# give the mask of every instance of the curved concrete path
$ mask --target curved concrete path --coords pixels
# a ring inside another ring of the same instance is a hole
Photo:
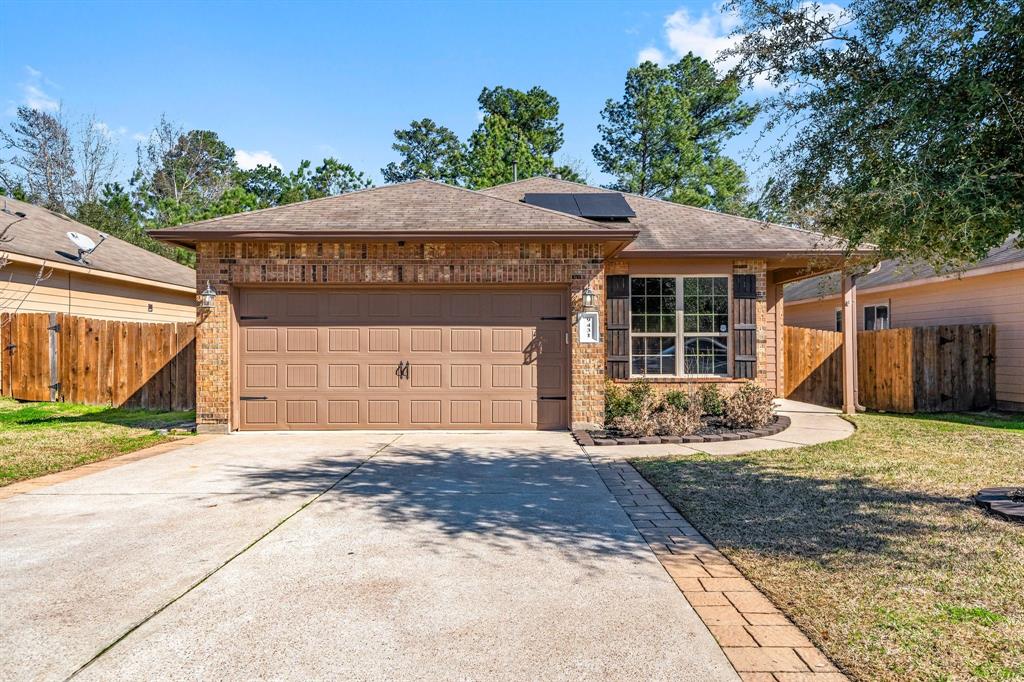
[[[584,448],[590,456],[599,459],[621,460],[649,456],[663,456],[700,453],[734,455],[749,452],[799,447],[841,440],[853,435],[855,428],[850,422],[842,418],[839,410],[795,401],[782,399],[776,401],[779,414],[789,416],[791,420],[791,427],[774,436],[744,440],[690,445],[674,445],[670,444],[623,446],[595,446]]]
[[[218,438],[0,500],[0,679],[334,679],[623,679],[737,680],[735,669],[596,470],[567,433],[249,433]]]

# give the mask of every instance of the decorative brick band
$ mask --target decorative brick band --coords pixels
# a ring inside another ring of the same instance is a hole
[[[774,423],[762,429],[742,430],[717,434],[677,436],[654,436],[638,438],[594,438],[590,432],[585,430],[574,430],[573,434],[577,442],[583,447],[598,446],[626,445],[683,444],[746,440],[777,435],[791,426],[791,418],[784,415],[778,415]]]

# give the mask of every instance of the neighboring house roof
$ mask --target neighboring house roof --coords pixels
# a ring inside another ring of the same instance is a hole
[[[1024,249],[1013,246],[1017,237],[1013,235],[1000,246],[991,250],[987,257],[960,270],[953,268],[937,270],[931,266],[921,263],[903,264],[894,260],[887,260],[880,263],[878,270],[859,277],[856,282],[859,290],[877,289],[917,283],[938,278],[950,279],[962,276],[973,276],[995,271],[1019,268],[1024,269]],[[788,303],[835,296],[839,294],[840,285],[838,272],[786,284],[783,300]]]
[[[36,205],[9,198],[0,198],[0,205],[6,202],[7,212],[0,212],[0,231],[3,235],[0,245],[0,254],[8,254],[13,260],[20,256],[63,269],[80,270],[84,273],[116,279],[142,280],[154,286],[171,286],[195,289],[195,270],[152,252],[116,238],[108,236],[93,253],[87,256],[87,264],[76,260],[77,250],[65,233],[71,231],[86,235],[99,244],[100,232],[61,214]],[[23,218],[16,213],[25,213]]]
[[[670,256],[675,253],[690,255],[736,255],[740,253],[761,254],[838,254],[843,252],[843,244],[813,232],[628,193],[621,193],[637,215],[629,223],[640,230],[637,239],[623,250],[624,255],[647,253],[654,255]],[[608,192],[612,190],[546,177],[535,177],[480,190],[485,194],[521,201],[526,193]]]
[[[150,231],[152,235],[164,240],[184,244],[216,239],[373,238],[393,238],[397,236],[424,235],[435,237],[464,237],[480,235],[509,237],[521,234],[552,237],[570,237],[583,236],[625,240],[632,239],[637,229],[627,224],[600,223],[578,217],[428,180],[417,180],[265,209],[235,214],[176,227]]]

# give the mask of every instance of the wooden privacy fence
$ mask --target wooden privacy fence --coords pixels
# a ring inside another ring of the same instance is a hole
[[[0,317],[0,395],[31,401],[61,401],[154,409],[187,410],[195,407],[195,372],[194,325],[186,323],[145,323],[102,320],[59,313],[2,313]]]
[[[858,333],[858,382],[860,403],[867,408],[901,413],[975,410],[987,409],[995,405],[995,327],[991,324],[906,328]],[[842,333],[786,326],[784,331],[786,397],[815,404],[840,406],[842,402]]]

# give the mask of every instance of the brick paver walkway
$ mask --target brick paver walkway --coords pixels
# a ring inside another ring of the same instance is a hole
[[[848,679],[806,637],[803,633],[762,594],[649,483],[626,461],[591,455],[592,462],[606,484],[684,595],[716,639],[743,680],[751,682],[844,681]]]

